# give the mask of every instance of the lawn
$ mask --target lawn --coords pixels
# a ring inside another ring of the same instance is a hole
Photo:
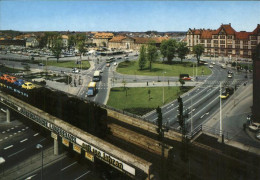
[[[179,76],[179,74],[188,74],[193,77],[193,64],[190,62],[185,62],[181,63],[179,62],[175,62],[171,65],[167,64],[162,63],[164,62],[156,62],[152,64],[152,71],[148,70],[148,64],[144,70],[139,70],[138,61],[125,61],[118,64],[117,72],[124,74],[138,75],[157,76],[163,76],[163,72],[166,72],[164,76]],[[203,65],[198,67],[197,72],[198,75],[211,75],[211,71],[207,66],[203,66]],[[195,67],[194,69],[194,75],[196,72]]]
[[[63,61],[59,60],[57,64],[57,61],[55,60],[48,60],[47,63],[48,66],[54,66],[58,67],[71,68],[76,67],[80,69],[81,67],[81,65],[80,64],[76,64],[76,61]],[[82,61],[82,69],[89,69],[90,66],[89,61]],[[46,60],[42,61],[38,60],[35,62],[40,63],[42,63],[46,65]]]
[[[163,87],[149,87],[131,88],[127,88],[127,95],[126,97],[126,92],[123,87],[118,87],[120,88],[113,88],[111,89],[109,99],[107,105],[117,109],[124,110],[135,114],[142,115],[158,107],[163,105]],[[186,92],[194,87],[182,87],[184,88],[176,87],[164,87],[164,104],[168,103],[172,101],[185,92]],[[150,100],[148,92],[150,89]]]

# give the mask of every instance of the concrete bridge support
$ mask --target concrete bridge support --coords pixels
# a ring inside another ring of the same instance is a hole
[[[58,139],[56,139],[58,140],[54,139],[54,155],[59,155],[60,151],[60,144]]]

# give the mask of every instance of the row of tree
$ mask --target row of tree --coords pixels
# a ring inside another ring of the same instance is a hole
[[[160,46],[160,49],[157,49],[157,48],[154,41],[149,42],[148,46],[143,45],[141,46],[140,51],[139,62],[139,66],[140,70],[144,69],[147,62],[148,60],[149,64],[149,68],[151,72],[152,66],[152,62],[156,61],[158,59],[159,55],[158,50],[159,50],[163,57],[163,62],[165,58],[167,59],[167,63],[171,64],[173,60],[176,56],[181,59],[181,63],[185,57],[189,52],[189,48],[188,48],[186,43],[184,42],[177,42],[177,41],[173,39],[169,39],[169,40],[163,40]],[[199,65],[199,63],[200,57],[204,51],[204,46],[199,44],[193,47],[193,51],[196,56]]]

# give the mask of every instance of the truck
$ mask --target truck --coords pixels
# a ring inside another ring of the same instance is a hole
[[[87,96],[94,96],[95,95],[97,90],[96,87],[96,82],[91,82],[88,84],[87,91]]]
[[[100,71],[95,71],[93,77],[93,81],[96,82],[100,81],[101,78]]]
[[[227,87],[222,93],[220,96],[221,99],[226,99],[231,95],[234,93],[234,88],[230,87]]]

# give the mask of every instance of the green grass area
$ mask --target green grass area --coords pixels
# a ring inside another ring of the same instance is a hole
[[[118,87],[120,88],[113,88],[111,89],[109,99],[107,105],[117,109],[124,110],[135,114],[142,115],[158,107],[163,105],[163,87],[149,87],[131,88],[127,88],[127,97],[126,94],[126,90],[122,87]],[[172,101],[185,92],[186,92],[194,87],[164,87],[164,104],[168,103]],[[150,89],[150,100],[148,92]]]
[[[163,72],[166,72],[164,76],[179,76],[179,74],[188,74],[193,77],[193,64],[190,62],[182,62],[184,63],[178,62],[174,62],[174,63],[170,65],[162,62],[156,62],[152,64],[152,69],[153,70],[149,71],[148,64],[144,70],[139,70],[138,61],[125,61],[118,64],[117,72],[124,74],[138,75],[157,76],[163,76]],[[197,68],[197,74],[200,75],[209,75],[211,74],[211,70],[206,66],[202,65]],[[194,69],[194,75],[196,72],[195,67]]]
[[[23,70],[19,69],[11,68],[3,66],[1,67],[0,68],[0,72],[3,73],[16,73],[23,72]]]
[[[67,68],[72,68],[76,67],[80,69],[82,66],[82,69],[89,69],[90,65],[89,61],[81,61],[82,63],[82,65],[78,64],[76,64],[76,61],[63,61],[59,60],[57,64],[57,61],[55,60],[48,60],[46,64],[46,60],[44,61],[43,61],[43,65],[44,64],[50,66],[62,67]],[[38,60],[37,59],[37,63],[42,63],[42,62],[42,61]]]

